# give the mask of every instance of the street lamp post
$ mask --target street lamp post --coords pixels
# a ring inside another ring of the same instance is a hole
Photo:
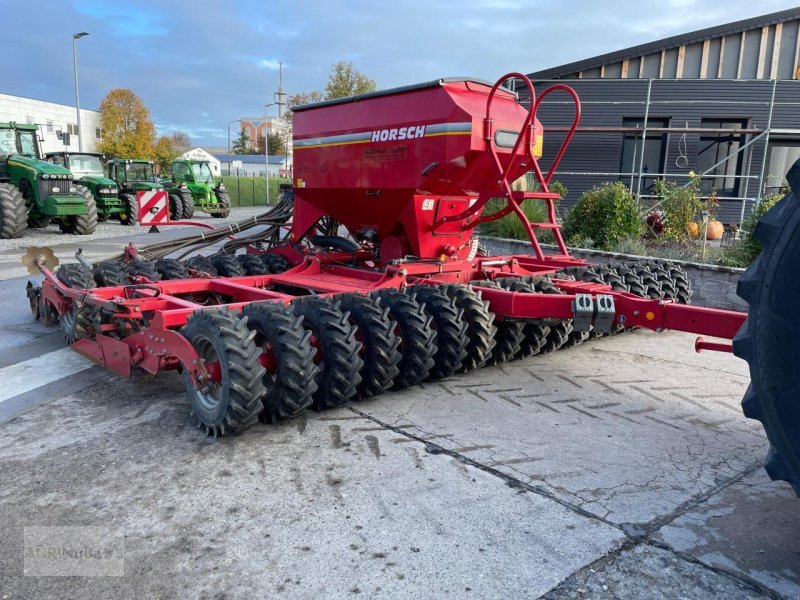
[[[82,152],[82,146],[83,132],[81,122],[78,78],[77,55],[77,46],[76,44],[77,40],[88,35],[88,32],[79,32],[72,35],[73,45],[73,57],[74,69],[75,91],[76,102],[77,124],[77,129],[79,145],[79,151]]]
[[[265,154],[265,170],[266,192],[266,205],[269,206],[270,202],[269,177],[269,156],[268,143],[267,120],[267,109],[270,107],[275,105],[277,103],[265,104],[264,123]]]
[[[235,123],[241,121],[238,119],[228,122],[227,127],[228,140],[227,151],[227,155],[229,171],[228,175],[230,176],[232,175],[231,164],[231,149],[230,128],[230,124]]]

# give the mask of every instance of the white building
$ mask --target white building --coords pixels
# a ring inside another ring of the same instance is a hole
[[[260,155],[214,154],[215,158],[220,161],[223,174],[229,174],[229,164],[230,166],[230,175],[242,177],[263,177],[267,169],[264,155]],[[269,177],[291,177],[291,172],[293,167],[291,156],[275,156],[269,155]]]
[[[43,152],[66,151],[78,151],[79,147],[77,118],[75,106],[59,104],[0,93],[0,122],[13,122],[39,125],[39,135]],[[94,110],[81,109],[81,124],[85,132],[83,140],[83,152],[96,152],[100,134],[100,125],[99,112]],[[65,144],[68,138],[69,143]]]
[[[215,177],[221,176],[221,161],[202,148],[198,147],[184,153],[179,157],[180,159],[200,161],[207,161],[211,169],[212,173]]]

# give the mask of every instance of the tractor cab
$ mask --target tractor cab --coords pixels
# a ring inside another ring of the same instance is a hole
[[[163,185],[155,174],[154,165],[152,161],[137,159],[112,159],[107,162],[109,177],[115,181],[122,191],[127,192],[131,192],[157,190],[163,189]]]
[[[171,167],[172,177],[170,185],[171,189],[186,188],[191,192],[194,206],[199,209],[210,214],[214,217],[226,217],[230,212],[230,200],[224,184],[221,180],[216,183],[209,161],[180,159],[172,162]]]

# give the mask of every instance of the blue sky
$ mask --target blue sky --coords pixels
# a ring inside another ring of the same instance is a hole
[[[158,1],[64,0],[22,2],[0,0],[5,54],[0,92],[69,104],[74,102],[71,44],[71,33],[85,30],[92,34],[78,42],[82,106],[95,109],[109,88],[126,87],[135,91],[148,105],[161,134],[183,129],[199,144],[225,146],[227,121],[260,114],[277,86],[277,62],[284,64],[284,88],[290,93],[323,88],[332,62],[349,60],[384,88],[449,76],[467,75],[493,80],[507,71],[534,71],[683,32],[790,8],[795,3],[770,0],[663,0],[656,5],[638,0],[599,3],[595,0],[429,0],[273,2],[269,0],[162,0]]]

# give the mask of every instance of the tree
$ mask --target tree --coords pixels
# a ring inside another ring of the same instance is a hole
[[[156,136],[155,126],[150,118],[150,113],[143,101],[131,90],[122,88],[111,89],[100,104],[100,124],[102,135],[98,148],[100,152],[111,158],[141,158],[151,156]]]
[[[164,171],[179,154],[179,150],[175,145],[172,136],[163,136],[159,137],[153,146],[153,150],[151,158],[158,167],[160,173]]]
[[[175,131],[168,136],[174,147],[178,150],[184,152],[193,148],[193,142],[188,133],[181,131]]]
[[[268,133],[267,138],[268,148],[270,156],[284,155],[286,152],[286,148],[283,136],[278,131],[275,131]],[[257,153],[263,155],[265,151],[265,141],[263,136],[259,134],[257,146]]]
[[[232,153],[237,154],[246,154],[250,153],[250,139],[246,132],[245,128],[241,128],[240,134],[233,142],[232,149]]]
[[[355,67],[352,62],[341,61],[334,64],[331,69],[328,82],[325,88],[325,99],[333,99],[362,94],[377,90],[376,82],[360,72]]]

